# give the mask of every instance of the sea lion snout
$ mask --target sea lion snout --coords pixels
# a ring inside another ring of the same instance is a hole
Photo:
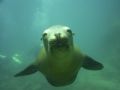
[[[55,36],[57,40],[60,40],[61,36],[60,37],[61,33],[55,33]]]
[[[62,35],[62,33],[58,32],[56,33],[54,33],[54,38],[49,39],[48,41],[50,46],[52,46],[63,47],[64,45],[68,45],[69,39],[67,35]]]
[[[66,38],[61,38],[60,36],[56,36],[56,38],[51,40],[49,43],[50,46],[53,47],[63,47],[68,46],[68,44],[69,40]]]

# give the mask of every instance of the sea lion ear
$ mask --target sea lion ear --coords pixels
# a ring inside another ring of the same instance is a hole
[[[28,75],[32,74],[38,71],[37,67],[35,65],[31,65],[27,67],[27,68],[20,72],[13,76],[15,76],[15,77]]]
[[[88,56],[85,56],[85,57],[82,67],[89,70],[99,70],[103,69],[104,66],[99,62],[95,61],[95,60]]]

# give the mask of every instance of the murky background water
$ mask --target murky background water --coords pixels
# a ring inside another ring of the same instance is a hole
[[[67,90],[65,89],[74,90],[120,90],[120,69],[119,71],[120,65],[120,0],[0,0],[0,90]],[[39,50],[41,46],[41,40],[40,40],[42,32],[47,28],[52,25],[56,25],[57,24],[67,25],[70,26],[72,30],[75,34],[74,38],[75,44],[81,48],[81,51],[85,53],[99,61],[104,64],[104,69],[100,71],[92,71],[81,69],[75,82],[69,86],[61,87],[54,87],[50,85],[41,73],[39,72],[29,76],[17,78],[13,77],[15,73],[16,73],[24,68],[34,61]]]

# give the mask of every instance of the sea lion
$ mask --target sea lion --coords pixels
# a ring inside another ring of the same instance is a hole
[[[72,83],[73,83],[76,78],[77,74],[81,67],[86,68],[84,69],[95,70],[101,70],[103,67],[103,65],[87,55],[82,53],[74,46],[73,37],[74,34],[68,26],[58,25],[54,25],[56,26],[52,26],[44,31],[42,37],[43,42],[44,46],[40,53],[39,54],[37,60],[32,64],[22,71],[16,74],[15,77],[29,75],[38,71],[40,71],[46,78],[51,85],[56,86],[63,86],[68,85]]]

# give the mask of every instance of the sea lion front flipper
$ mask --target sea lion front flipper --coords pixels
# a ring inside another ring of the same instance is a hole
[[[95,61],[95,60],[88,56],[85,56],[84,63],[83,61],[83,66],[82,67],[89,70],[100,70],[104,67],[103,66],[100,62]]]
[[[37,67],[36,66],[32,64],[33,65],[28,66],[27,68],[20,72],[13,76],[15,76],[15,77],[28,75],[32,74],[38,71]]]

